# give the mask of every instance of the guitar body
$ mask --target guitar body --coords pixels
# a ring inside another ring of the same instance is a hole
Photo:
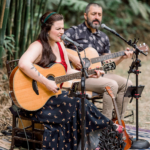
[[[123,120],[121,120],[122,124],[122,126],[123,126],[125,130],[123,131],[123,135],[127,138],[123,141],[126,143],[126,147],[125,145],[124,150],[127,150],[131,147],[132,143],[129,137],[129,136],[126,131],[125,124]],[[116,120],[115,123],[118,124],[119,124],[118,120]]]
[[[43,107],[50,97],[61,94],[61,90],[58,91],[58,93],[54,93],[50,91],[41,83],[35,81],[26,75],[17,67],[11,72],[10,79],[9,78],[10,84],[10,86],[11,96],[15,104],[20,108],[22,108],[29,111],[35,111]],[[35,68],[44,76],[48,78],[49,77],[53,78],[56,77],[61,76],[66,74],[65,68],[61,64],[57,63],[59,64],[54,64],[52,67],[48,68],[43,68],[37,65],[34,65]],[[57,84],[58,87],[60,87],[60,84]],[[52,80],[51,78],[50,80]],[[36,82],[36,84],[34,83]]]
[[[123,51],[117,52],[110,54],[99,56],[98,52],[93,48],[91,47],[89,47],[84,50],[84,51],[80,52],[81,57],[85,62],[85,67],[96,68],[97,66],[101,66],[101,61],[109,60],[110,59],[117,58],[117,57],[125,55],[125,52]],[[149,48],[148,46],[143,43],[143,45],[141,45],[138,47],[141,51],[146,52],[148,52]],[[71,49],[66,49],[68,53],[72,54],[73,55],[78,57],[78,53],[75,51]],[[85,60],[85,55],[86,53],[86,58]],[[129,50],[133,51],[132,49]],[[74,65],[73,67],[75,68]],[[85,53],[83,52],[85,51]]]
[[[56,96],[62,93],[61,92],[59,89],[57,93],[53,93],[53,92],[48,90],[43,84],[32,79],[25,74],[24,74],[17,66],[12,72],[9,79],[10,87],[10,95],[16,105],[20,108],[22,108],[29,111],[35,111],[39,109],[45,105],[49,98],[55,95]],[[81,72],[78,72],[66,75],[66,73],[65,69],[63,65],[59,63],[57,63],[55,64],[49,68],[43,68],[37,65],[33,65],[35,66],[31,69],[35,69],[36,73],[40,75],[40,74],[47,78],[48,79],[55,82],[60,90],[60,84],[70,80],[76,79],[80,79],[81,77]],[[101,67],[88,70],[88,74],[95,74],[95,70],[102,70],[106,71],[114,69],[116,67],[114,62],[112,62],[108,64]]]
[[[81,58],[85,58],[85,54],[86,52],[86,58],[87,58],[86,62],[88,62],[85,64],[90,64],[89,68],[90,67],[92,69],[97,67],[98,65],[100,67],[101,66],[101,62],[99,62],[92,64],[91,62],[91,58],[99,57],[99,55],[97,51],[93,48],[91,47],[89,47],[85,49],[85,52],[84,54],[84,51],[80,52]],[[78,53],[75,51],[71,49],[66,49],[68,53],[69,53],[77,57],[78,57]],[[75,68],[74,65],[73,67]]]

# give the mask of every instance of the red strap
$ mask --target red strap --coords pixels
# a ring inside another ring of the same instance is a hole
[[[37,41],[41,43],[40,39],[39,41],[38,39]]]
[[[64,66],[66,71],[67,71],[67,65],[64,58],[64,54],[61,46],[59,42],[57,42],[57,43],[59,50],[61,58],[61,62],[60,63]],[[41,43],[40,39],[39,41],[38,39],[37,41]]]
[[[60,52],[61,57],[61,61],[65,61],[64,56],[64,54],[61,46],[59,42],[57,42],[58,47]]]

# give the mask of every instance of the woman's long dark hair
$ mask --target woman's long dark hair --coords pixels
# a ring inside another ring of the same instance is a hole
[[[51,13],[53,12],[48,12],[44,14],[40,19],[41,27],[41,31],[38,37],[38,39],[42,44],[43,47],[41,60],[37,63],[39,65],[43,67],[45,67],[51,63],[51,62],[55,62],[56,61],[56,57],[53,52],[50,45],[49,46],[48,39],[49,39],[48,35],[48,31],[51,30],[51,26],[52,26],[54,22],[58,21],[63,20],[63,16],[59,14],[54,14],[49,17],[45,23],[44,22],[45,18]]]

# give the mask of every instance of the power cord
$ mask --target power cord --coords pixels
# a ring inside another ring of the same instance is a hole
[[[129,72],[128,76],[125,88],[124,93],[124,95],[125,95],[127,89],[128,80],[129,80],[130,73]],[[122,113],[123,109],[124,97],[126,96],[124,96],[123,99],[122,103],[121,116],[122,118]],[[134,62],[134,57],[132,57],[132,58]]]
[[[16,112],[17,112],[18,117],[20,120],[23,127],[24,132],[27,143],[28,150],[30,150],[29,145],[29,144],[27,136],[24,125],[21,118],[19,114],[18,108],[14,103],[12,99],[10,92],[9,95],[14,105],[13,104],[12,109]]]

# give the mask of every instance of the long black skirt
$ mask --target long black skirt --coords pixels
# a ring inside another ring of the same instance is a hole
[[[67,97],[67,92],[62,91],[64,92],[63,93],[57,97],[55,96],[51,97],[48,101],[44,106],[44,107],[37,111],[33,112],[24,112],[25,115],[29,117],[34,121],[39,121],[37,122],[43,123],[44,127],[43,142],[43,150],[77,150],[77,148],[81,138],[81,120],[82,122],[81,115],[81,99],[79,98],[71,98]],[[102,115],[100,111],[96,108],[97,107],[87,100],[85,100],[86,114],[86,132],[87,134],[96,130],[106,128],[109,123],[109,119]],[[95,147],[97,146],[96,144]]]

